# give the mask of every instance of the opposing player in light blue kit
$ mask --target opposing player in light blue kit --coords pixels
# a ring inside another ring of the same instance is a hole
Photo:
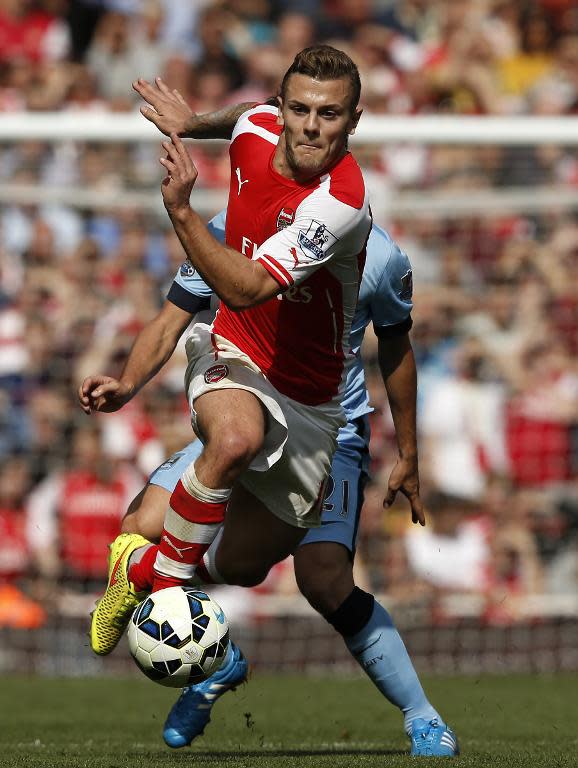
[[[411,754],[418,756],[454,756],[459,752],[455,735],[428,701],[401,638],[388,612],[369,594],[355,586],[352,569],[358,525],[369,464],[369,404],[360,349],[366,327],[371,321],[378,339],[378,358],[396,430],[399,454],[389,480],[385,504],[390,506],[399,490],[410,502],[413,522],[425,523],[419,490],[415,419],[416,368],[408,333],[411,327],[412,292],[411,267],[407,257],[384,231],[374,225],[368,242],[367,255],[351,337],[351,357],[343,405],[349,422],[341,430],[323,507],[321,528],[310,529],[293,556],[298,587],[312,606],[342,635],[348,649],[382,694],[403,712],[406,731],[412,741]],[[165,743],[174,748],[190,744],[208,725],[213,704],[224,693],[246,681],[247,664],[239,649],[232,643],[223,668],[203,683],[185,688],[163,727]],[[193,315],[211,308],[212,292],[186,262],[175,278],[153,332],[158,341],[151,369],[152,376],[168,358]],[[182,472],[200,452],[200,441],[194,441],[159,467],[132,505],[123,523],[123,531],[158,541],[169,497]],[[218,540],[210,547],[197,573],[204,582],[222,583],[214,561]],[[136,582],[140,558],[147,558],[147,547],[140,547],[132,557],[128,577]],[[225,211],[210,222],[213,235],[224,240]],[[295,295],[288,300],[306,301],[308,297]],[[133,352],[144,353],[136,341]]]

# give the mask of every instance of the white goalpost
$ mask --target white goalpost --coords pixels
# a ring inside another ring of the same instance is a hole
[[[484,144],[517,145],[554,143],[578,146],[578,118],[574,117],[494,116],[397,116],[364,114],[357,130],[351,141],[355,144],[393,142],[417,142],[460,145]],[[160,132],[138,112],[122,114],[104,112],[76,112],[33,113],[29,112],[6,113],[0,116],[0,142],[37,140],[48,141],[62,141],[71,140],[110,143],[158,141]]]
[[[410,145],[461,147],[479,147],[578,146],[578,117],[484,117],[422,116],[410,117],[365,115],[351,142],[354,147],[375,146],[406,147]],[[19,142],[42,142],[58,146],[73,142],[96,144],[157,145],[163,137],[156,128],[138,113],[121,114],[60,112],[56,113],[13,113],[0,115],[0,147]],[[465,195],[458,191],[430,190],[426,192],[405,190],[388,198],[387,206],[389,215],[405,217],[423,213],[454,218],[477,213],[538,211],[554,206],[559,210],[575,208],[578,204],[578,187],[550,186],[512,187],[493,189],[472,189]],[[162,204],[156,188],[150,191],[125,188],[102,190],[70,186],[28,184],[0,181],[0,204],[55,204],[86,209],[118,208],[161,212]],[[192,202],[201,214],[211,215],[226,204],[225,190],[193,190]]]

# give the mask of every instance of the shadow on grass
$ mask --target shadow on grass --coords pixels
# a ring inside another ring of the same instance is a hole
[[[231,751],[222,750],[218,751],[193,751],[195,756],[208,762],[230,758],[294,757],[334,756],[332,757],[347,756],[408,756],[408,750],[347,748],[341,749],[272,749],[264,748],[260,749]]]

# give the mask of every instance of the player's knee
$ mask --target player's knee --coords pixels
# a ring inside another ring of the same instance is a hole
[[[141,508],[142,506],[143,492],[141,492],[132,500],[127,510],[127,512],[121,523],[121,533],[139,534],[142,535],[140,520]]]
[[[138,534],[152,542],[160,540],[163,527],[164,515],[169,501],[170,495],[168,491],[158,486],[149,484],[133,499],[121,524],[121,533]]]
[[[300,592],[314,609],[323,615],[329,615],[337,609],[352,590],[354,585],[351,562],[341,559],[337,562],[327,558],[295,559],[295,575]]]
[[[206,450],[214,464],[218,464],[225,470],[238,469],[242,470],[248,467],[261,448],[263,439],[262,434],[256,431],[231,431],[221,434],[208,445]]]
[[[140,526],[138,520],[138,516],[135,514],[128,514],[122,521],[121,526],[121,533],[137,534],[142,535]]]
[[[297,581],[300,592],[314,609],[323,615],[327,615],[337,609],[339,603],[332,589],[333,580],[326,574],[321,574],[316,575],[308,574]]]

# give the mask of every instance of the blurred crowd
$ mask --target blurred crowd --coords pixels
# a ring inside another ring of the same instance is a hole
[[[575,147],[453,147],[398,145],[355,146],[371,191],[375,216],[404,247],[414,266],[414,345],[419,371],[419,422],[422,486],[430,521],[425,531],[411,527],[404,498],[385,513],[381,501],[395,453],[395,438],[377,365],[376,341],[369,330],[364,353],[373,405],[372,474],[361,525],[357,564],[359,582],[403,602],[428,601],[438,621],[445,620],[440,595],[469,595],[488,622],[509,622],[521,615],[525,596],[577,594],[578,580],[578,206],[548,204],[480,213],[394,213],[398,194],[419,193],[432,199],[441,191],[459,196],[521,189],[567,195],[578,190],[578,154]],[[37,600],[63,581],[86,589],[105,575],[107,548],[127,507],[152,469],[193,437],[182,387],[184,352],[181,347],[159,377],[117,415],[86,417],[75,404],[75,387],[90,372],[118,373],[136,333],[157,312],[184,254],[165,218],[137,208],[66,206],[52,202],[12,202],[10,189],[64,187],[80,191],[159,190],[158,148],[141,145],[27,141],[0,145],[0,623],[35,627],[45,619]],[[324,40],[348,51],[361,68],[364,110],[374,114],[434,114],[569,115],[578,113],[578,10],[571,0],[508,2],[499,0],[119,0],[0,0],[0,111],[91,111],[103,114],[138,110],[139,102],[130,81],[159,74],[199,112],[272,95],[297,50]],[[229,162],[221,144],[192,148],[200,174],[198,188],[223,190],[228,183]],[[292,590],[281,568],[269,579],[269,590]]]
[[[207,111],[228,101],[264,99],[276,92],[279,80],[297,50],[322,39],[349,51],[362,72],[364,106],[378,114],[438,112],[516,114],[567,114],[576,110],[578,81],[578,12],[572,0],[287,0],[36,0],[1,0],[0,5],[0,106],[2,110],[84,109],[121,111],[133,109],[136,99],[127,86],[136,76],[151,78],[160,73],[199,111]]]

